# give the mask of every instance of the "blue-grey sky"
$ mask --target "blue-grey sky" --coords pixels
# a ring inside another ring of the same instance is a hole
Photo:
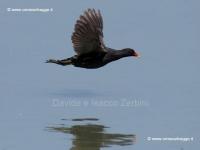
[[[16,114],[22,113],[31,118],[43,113],[43,117],[48,114],[42,106],[47,104],[47,100],[57,97],[74,96],[95,96],[131,97],[145,101],[151,104],[148,110],[144,109],[132,112],[139,114],[137,127],[139,135],[144,130],[157,136],[163,133],[163,136],[173,130],[174,135],[197,136],[196,130],[200,122],[198,118],[200,104],[199,99],[200,80],[199,77],[200,53],[199,49],[200,45],[200,22],[199,18],[200,10],[200,1],[196,0],[128,0],[124,1],[108,0],[73,0],[62,0],[58,1],[50,0],[46,0],[42,1],[38,0],[31,1],[23,0],[14,1],[8,0],[1,0],[0,3],[0,68],[0,95],[1,99],[0,104],[0,121],[6,122],[7,121],[16,124],[11,120],[16,117]],[[100,9],[103,16],[104,24],[104,39],[106,46],[118,49],[129,47],[136,49],[141,55],[140,59],[125,58],[107,65],[104,67],[96,70],[92,70],[77,68],[70,66],[63,67],[52,64],[44,64],[45,60],[51,58],[66,58],[74,55],[71,40],[71,35],[73,31],[75,22],[83,11],[88,8],[93,8]],[[53,12],[42,13],[40,12],[6,12],[7,8],[53,8]],[[121,117],[126,118],[127,116],[126,124],[131,124],[130,117],[131,109],[128,114],[122,112]],[[8,135],[5,146],[0,144],[0,148],[4,148],[15,140],[10,139]],[[187,146],[190,149],[198,147],[199,143]],[[149,130],[147,126],[140,128],[142,124],[148,124],[154,130]],[[108,118],[96,111],[95,115],[104,118]],[[0,126],[3,131],[9,125],[5,123],[4,125]],[[115,120],[113,116],[115,112],[109,111],[109,116]],[[155,116],[159,120],[154,123],[150,122]],[[74,111],[69,112],[76,117],[79,113]],[[26,148],[15,143],[15,147]],[[179,126],[186,124],[187,129]],[[79,112],[84,114],[84,110],[79,109]],[[164,149],[165,145],[160,145],[160,148]],[[155,149],[154,145],[147,145]],[[38,114],[34,110],[39,109]],[[87,114],[92,114],[89,110]],[[0,141],[4,138],[0,136]],[[179,147],[173,146],[174,149]],[[48,113],[56,113],[48,111]],[[176,118],[180,118],[179,122]],[[4,132],[4,136],[8,132]]]

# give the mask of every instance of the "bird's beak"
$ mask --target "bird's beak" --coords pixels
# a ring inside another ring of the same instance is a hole
[[[134,57],[138,57],[139,59],[140,55],[138,52],[136,54],[136,51],[133,55]]]

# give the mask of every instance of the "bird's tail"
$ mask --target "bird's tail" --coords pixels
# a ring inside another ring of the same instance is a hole
[[[50,59],[45,62],[48,63],[53,63],[64,66],[69,65],[73,64],[72,63],[72,59],[71,58],[67,58],[67,59],[60,60]]]

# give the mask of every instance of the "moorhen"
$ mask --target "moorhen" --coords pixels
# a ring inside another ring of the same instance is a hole
[[[133,49],[127,48],[121,50],[117,50],[106,47],[103,41],[103,21],[102,16],[99,10],[97,11],[94,9],[87,9],[84,13],[84,14],[80,16],[75,25],[75,30],[73,33],[71,38],[76,55],[67,59],[59,60],[50,59],[45,62],[48,63],[53,63],[65,66],[66,65],[73,65],[76,67],[80,67],[84,68],[93,69],[101,67],[111,62],[119,59],[124,57],[133,56],[138,57],[139,55]]]

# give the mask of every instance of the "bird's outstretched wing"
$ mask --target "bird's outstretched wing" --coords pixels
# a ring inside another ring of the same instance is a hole
[[[77,54],[80,55],[96,51],[104,51],[104,47],[103,36],[103,20],[100,11],[96,11],[93,9],[89,9],[85,11],[83,15],[80,16],[75,25],[75,30],[72,35],[72,37],[71,37],[74,49]]]

